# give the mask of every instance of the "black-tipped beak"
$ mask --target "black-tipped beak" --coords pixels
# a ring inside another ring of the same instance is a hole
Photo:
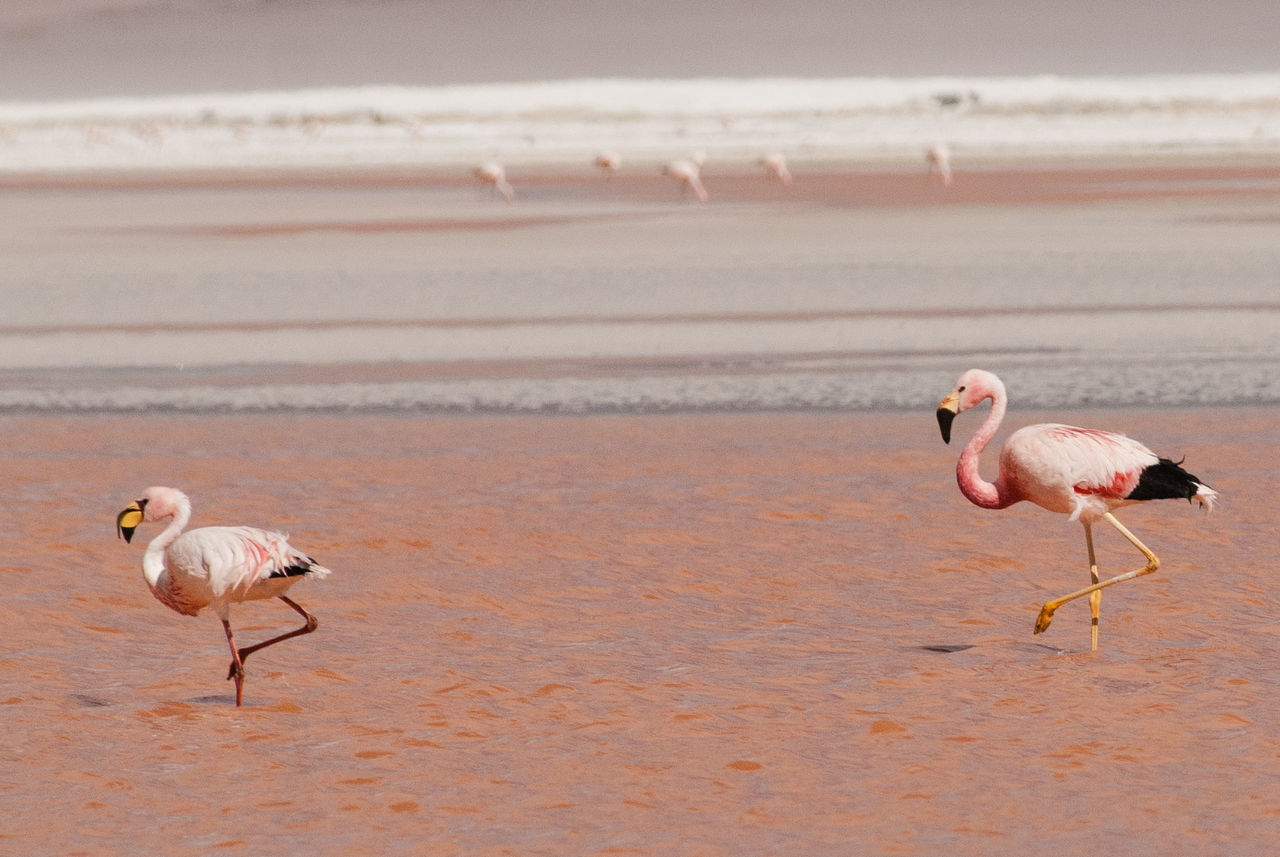
[[[116,525],[118,536],[124,539],[126,543],[130,543],[134,532],[143,519],[143,511],[139,503],[134,503],[118,514]]]
[[[944,443],[950,444],[952,423],[959,411],[958,403],[959,399],[958,395],[953,392],[946,397],[940,404],[936,413],[939,426]]]
[[[944,407],[939,407],[936,413],[939,426],[944,443],[950,444],[951,431],[952,423],[956,416],[956,412]]]

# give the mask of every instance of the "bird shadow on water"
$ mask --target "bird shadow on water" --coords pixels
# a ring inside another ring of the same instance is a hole
[[[925,644],[909,648],[944,655],[957,653],[983,647],[979,644]],[[1019,649],[1059,655],[1067,655],[1076,654],[1075,652],[1046,644],[1038,643],[1012,642],[1011,647],[1015,649]]]

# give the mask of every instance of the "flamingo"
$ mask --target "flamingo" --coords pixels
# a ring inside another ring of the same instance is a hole
[[[596,167],[602,171],[606,179],[611,178],[620,169],[621,163],[621,157],[616,151],[603,151],[597,154],[593,162]]]
[[[950,151],[946,145],[940,143],[930,146],[925,153],[925,157],[928,168],[926,179],[937,171],[944,186],[951,186],[952,176],[950,164]]]
[[[501,193],[508,204],[512,203],[515,194],[513,188],[506,179],[505,171],[502,165],[493,161],[480,164],[473,171],[476,178],[482,183],[492,185]]]
[[[1083,523],[1092,583],[1083,589],[1045,603],[1037,618],[1033,633],[1044,633],[1061,604],[1088,595],[1091,609],[1091,651],[1097,650],[1099,608],[1102,588],[1157,571],[1159,559],[1111,514],[1114,509],[1148,500],[1182,498],[1211,510],[1218,493],[1170,459],[1161,458],[1140,443],[1121,434],[1058,424],[1036,424],[1019,429],[1008,438],[1000,452],[998,476],[994,484],[981,479],[977,459],[998,429],[1007,407],[1005,384],[993,373],[973,368],[960,376],[953,391],[940,402],[937,417],[944,442],[949,443],[952,421],[960,413],[990,398],[991,412],[963,450],[957,465],[957,481],[963,495],[980,508],[1002,509],[1025,500]],[[1092,525],[1101,518],[1114,527],[1147,559],[1144,567],[1100,581],[1093,543]]]
[[[682,194],[691,190],[695,195],[699,202],[705,203],[709,198],[700,178],[701,159],[696,154],[693,159],[672,161],[662,168],[662,173],[670,177],[680,183]]]
[[[140,523],[168,521],[166,528],[149,543],[142,560],[143,575],[154,596],[163,604],[184,615],[197,615],[204,607],[212,607],[221,620],[233,656],[227,678],[235,680],[237,708],[242,705],[245,659],[253,652],[289,638],[314,632],[319,621],[284,593],[302,577],[325,577],[330,571],[288,544],[286,535],[250,527],[204,527],[182,533],[191,516],[190,498],[174,488],[153,486],[117,516],[117,532],[128,544]],[[306,619],[304,627],[244,648],[237,648],[228,618],[232,603],[271,598],[278,598]]]
[[[790,186],[792,182],[792,177],[788,169],[786,160],[784,155],[780,153],[770,153],[759,159],[758,164],[764,167],[768,176],[779,181],[785,186]]]

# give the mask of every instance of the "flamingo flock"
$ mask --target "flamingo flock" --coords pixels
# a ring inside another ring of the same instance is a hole
[[[1067,602],[1088,596],[1091,610],[1091,651],[1097,651],[1099,611],[1102,589],[1156,571],[1160,564],[1156,555],[1114,517],[1113,510],[1136,503],[1160,499],[1185,499],[1211,510],[1218,496],[1212,488],[1171,460],[1160,457],[1140,443],[1121,434],[1058,424],[1029,425],[1011,434],[1000,451],[997,481],[988,483],[979,474],[979,457],[1001,424],[1007,408],[1006,388],[1000,379],[990,372],[974,369],[960,375],[953,390],[941,402],[936,413],[944,442],[949,443],[954,417],[989,399],[991,412],[963,449],[955,471],[961,493],[979,508],[1002,509],[1025,500],[1080,522],[1084,528],[1092,584],[1044,604],[1035,622],[1034,633],[1047,631],[1056,610]],[[1091,528],[1099,519],[1111,525],[1144,556],[1145,566],[1104,580],[1100,578]]]
[[[711,198],[701,177],[706,155],[699,150],[688,157],[668,161],[661,166],[659,173],[675,182],[682,198],[692,197],[702,204]],[[935,175],[943,187],[950,187],[953,180],[950,149],[946,144],[938,143],[925,148],[924,156],[927,168],[926,180],[932,180]],[[507,178],[504,166],[499,161],[489,160],[472,168],[472,175],[481,183],[495,188],[509,205],[514,200],[515,192]],[[757,166],[763,168],[765,177],[785,187],[790,187],[794,180],[785,154],[781,152],[768,152],[755,161]],[[594,155],[590,163],[606,181],[615,177],[622,169],[622,157],[616,150],[601,150]]]

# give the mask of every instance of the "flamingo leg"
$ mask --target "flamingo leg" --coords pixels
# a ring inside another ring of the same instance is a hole
[[[313,632],[318,626],[318,619],[285,595],[276,596],[306,619],[306,624],[302,627],[242,649],[237,649],[233,641],[231,644],[233,653],[233,660],[229,667],[228,679],[236,678],[237,686],[237,705],[240,704],[240,689],[243,682],[243,662],[251,653],[284,640]],[[231,633],[229,625],[224,621],[229,641],[231,640]]]
[[[1091,651],[1096,651],[1098,643],[1099,611],[1102,594],[1099,588],[1089,595],[1089,600],[1091,612]],[[1093,585],[1098,584],[1100,580],[1092,536],[1091,523],[1084,524],[1090,569],[1091,581]]]
[[[230,624],[227,619],[223,619],[222,623],[232,654],[233,658],[228,676],[228,680],[234,678],[236,687],[236,706],[241,707],[244,676],[243,661],[235,642]]]
[[[1095,582],[1088,587],[1054,600],[1045,603],[1035,623],[1034,633],[1041,633],[1048,628],[1055,611],[1066,602],[1098,592],[1102,589],[1115,584],[1152,573],[1159,568],[1159,559],[1131,532],[1126,528],[1110,513],[1106,513],[1102,516],[1111,524],[1146,557],[1148,563],[1143,567],[1099,582]],[[1087,541],[1091,542],[1091,535]]]

